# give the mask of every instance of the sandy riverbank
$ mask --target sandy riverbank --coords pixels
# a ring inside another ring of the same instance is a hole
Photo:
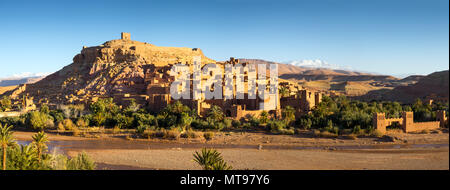
[[[423,170],[449,169],[449,152],[448,148],[440,148],[431,150],[423,149],[412,149],[408,151],[396,150],[383,151],[371,150],[339,151],[311,150],[268,150],[246,149],[218,149],[222,154],[225,160],[231,164],[236,169],[280,170],[316,170],[357,169],[355,170],[368,169]],[[111,165],[122,165],[152,169],[202,169],[192,161],[195,150],[191,149],[142,150],[125,150],[87,150],[86,153],[93,157],[97,162],[104,163]],[[74,155],[80,151],[69,151],[68,155]]]
[[[223,154],[224,159],[230,163],[235,169],[375,169],[416,169],[420,170],[437,169],[449,170],[449,150],[448,146],[449,136],[447,132],[439,132],[427,134],[418,134],[392,133],[388,136],[395,137],[395,141],[387,141],[376,138],[359,138],[355,140],[323,138],[314,138],[303,136],[274,135],[256,132],[238,133],[219,132],[211,142],[203,139],[182,139],[176,140],[148,139],[139,139],[125,140],[124,136],[119,134],[109,135],[104,135],[98,138],[90,138],[66,136],[54,134],[49,134],[50,141],[59,142],[65,142],[65,153],[72,156],[84,150],[89,155],[100,165],[99,169],[201,169],[192,161],[193,153],[204,146],[215,147]],[[31,140],[32,132],[23,132],[17,131],[14,136],[19,140]],[[263,150],[257,150],[261,144]]]

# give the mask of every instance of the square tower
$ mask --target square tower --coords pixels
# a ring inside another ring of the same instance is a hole
[[[130,37],[130,33],[122,32],[121,35],[121,39],[124,40],[130,40],[131,38]]]

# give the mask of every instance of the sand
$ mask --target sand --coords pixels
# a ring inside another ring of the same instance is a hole
[[[320,138],[315,138],[300,136],[273,135],[261,133],[218,133],[212,141],[201,139],[163,140],[159,139],[145,140],[141,139],[127,140],[119,135],[105,136],[98,138],[89,138],[65,136],[49,134],[49,140],[57,142],[65,142],[74,144],[64,149],[66,154],[73,156],[83,151],[92,157],[99,165],[98,169],[178,169],[182,170],[189,169],[202,169],[193,160],[193,153],[205,146],[214,146],[223,155],[224,159],[236,169],[289,170],[336,170],[343,169],[362,170],[367,169],[371,170],[378,169],[383,170],[387,169],[404,170],[449,170],[449,149],[448,142],[449,136],[447,132],[437,132],[429,134],[411,134],[397,133],[389,134],[399,139],[394,142],[388,142],[375,138],[360,138],[355,140]],[[15,137],[20,140],[28,140],[33,133],[27,132],[16,132]],[[262,150],[257,149],[261,144]]]

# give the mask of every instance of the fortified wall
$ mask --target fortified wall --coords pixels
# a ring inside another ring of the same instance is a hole
[[[444,127],[448,121],[445,114],[445,111],[437,111],[437,120],[439,121],[421,122],[414,122],[413,113],[414,112],[403,112],[401,118],[386,118],[385,113],[374,113],[373,118],[373,124],[374,128],[383,133],[386,133],[386,127],[390,125],[395,122],[398,122],[401,126],[403,131],[406,132],[413,132],[425,130],[432,130],[437,129],[441,127]]]

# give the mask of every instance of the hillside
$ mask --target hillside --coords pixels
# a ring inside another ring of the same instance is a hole
[[[428,99],[426,98],[442,101],[449,101],[449,71],[447,70],[445,71],[435,72],[431,74],[421,78],[417,83],[411,85],[405,86],[400,86],[395,88],[391,90],[381,90],[373,91],[358,98],[365,100],[381,100],[398,101],[406,103],[412,103],[416,98]]]
[[[73,63],[35,83],[27,85],[25,90],[17,91],[14,94],[28,94],[38,100],[48,99],[51,102],[62,103],[84,102],[95,97],[112,96],[116,94],[130,93],[131,94],[144,94],[146,89],[144,82],[144,67],[151,66],[162,66],[181,62],[190,64],[195,56],[201,56],[203,64],[214,61],[204,56],[201,50],[197,48],[175,47],[160,47],[147,43],[135,41],[126,38],[122,39],[108,41],[101,45],[92,47],[83,47],[80,54],[75,55],[73,59]]]

